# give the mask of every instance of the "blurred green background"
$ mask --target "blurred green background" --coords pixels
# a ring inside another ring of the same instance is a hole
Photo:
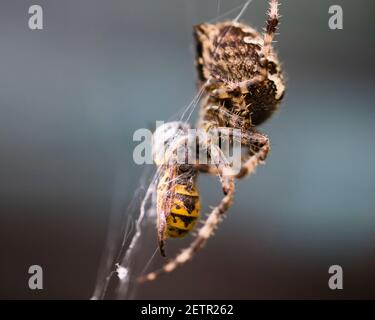
[[[191,101],[196,91],[192,25],[213,19],[240,4],[244,1],[156,0],[93,0],[35,1],[44,8],[44,31],[28,30],[28,7],[36,2],[3,0],[0,6],[0,298],[37,298],[89,299],[92,294],[101,255],[104,247],[110,213],[125,207],[131,199],[143,169],[133,162],[133,132],[140,128],[153,128],[155,120],[167,120]],[[375,298],[375,195],[374,31],[375,5],[371,0],[286,0],[280,7],[282,18],[276,48],[283,63],[287,80],[287,93],[280,111],[260,129],[270,136],[272,150],[265,164],[251,178],[238,182],[236,200],[216,234],[192,262],[167,277],[139,288],[136,298],[164,299],[351,298]],[[217,179],[201,175],[200,180],[203,200],[206,210],[220,199],[221,191]],[[240,20],[260,29],[265,25],[266,1],[254,0]],[[37,263],[44,268],[44,291],[32,291],[27,288],[28,267]],[[344,272],[344,291],[331,291],[328,287],[328,267],[335,264],[342,265]],[[334,4],[342,5],[344,12],[344,29],[333,31],[328,28],[328,7]],[[170,243],[171,252],[188,244],[189,239]]]

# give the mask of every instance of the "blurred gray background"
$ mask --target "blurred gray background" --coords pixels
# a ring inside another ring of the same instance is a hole
[[[105,0],[23,1],[1,0],[0,8],[0,298],[53,299],[87,299],[91,297],[106,237],[110,213],[114,205],[127,207],[143,169],[133,163],[132,152],[136,144],[131,138],[137,128],[153,128],[155,120],[167,120],[190,102],[196,91],[192,25],[212,19],[244,1],[190,0]],[[288,83],[288,90],[280,112],[260,128],[270,136],[272,149],[267,161],[251,178],[238,182],[236,200],[216,234],[193,261],[169,276],[139,288],[137,298],[211,299],[298,298],[375,298],[375,195],[374,32],[374,1],[324,0],[283,0],[281,8],[282,20],[276,46],[284,65]],[[262,0],[254,0],[241,20],[260,29],[264,26],[267,3]],[[206,208],[220,200],[221,190],[216,178],[200,176],[202,196]],[[28,290],[28,267],[37,263],[44,268],[44,291]],[[342,265],[344,272],[344,291],[331,291],[328,287],[328,267],[334,264]],[[28,30],[28,7],[39,3],[44,9],[44,31]],[[331,31],[328,27],[328,7],[333,4],[341,4],[344,11],[344,30]],[[189,239],[170,245],[181,248]]]

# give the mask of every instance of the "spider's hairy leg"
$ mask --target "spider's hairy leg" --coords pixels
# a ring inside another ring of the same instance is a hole
[[[156,279],[160,275],[164,273],[168,273],[173,271],[177,268],[181,266],[191,259],[198,250],[202,248],[214,231],[217,226],[221,221],[224,215],[233,202],[234,193],[235,191],[234,179],[233,176],[230,180],[230,187],[227,194],[224,196],[218,206],[214,208],[201,228],[198,232],[198,234],[195,239],[188,248],[185,249],[172,260],[162,267],[162,269],[157,270],[139,278],[138,279],[139,282],[151,281]]]
[[[263,55],[266,59],[269,54],[272,46],[272,42],[277,30],[277,28],[279,21],[278,5],[279,6],[278,0],[270,0],[269,5],[268,15],[265,32],[264,35],[264,42],[262,50]]]
[[[224,194],[227,194],[230,187],[230,183],[229,179],[227,175],[223,174],[226,169],[230,171],[230,165],[228,161],[223,152],[219,146],[214,140],[212,135],[211,136],[210,132],[205,132],[203,141],[199,138],[199,145],[200,150],[204,150],[208,155],[210,160],[209,164],[204,163],[200,163],[197,160],[196,169],[202,172],[209,172],[211,167],[214,166],[216,167],[215,173],[219,178],[222,188]]]
[[[249,151],[249,158],[241,167],[239,171],[235,176],[237,178],[241,178],[251,173],[255,169],[258,164],[265,160],[269,151],[270,146],[268,137],[263,134],[259,133],[251,123],[251,118],[244,117],[233,113],[222,105],[217,106],[211,105],[206,108],[207,112],[210,112],[212,116],[217,118],[226,123],[228,127],[215,127],[214,130],[222,134],[220,135],[225,136],[229,126],[230,128],[238,130],[231,130],[229,138],[232,145],[234,140],[241,143],[241,145],[247,147]],[[208,168],[201,168],[205,171],[211,174],[216,174],[215,168],[210,167]]]
[[[242,146],[246,146],[249,150],[249,157],[247,161],[243,163],[238,173],[233,177],[240,179],[252,173],[258,165],[262,163],[266,158],[270,149],[270,145],[268,137],[252,128],[250,131],[239,131],[233,130],[231,134],[232,134],[232,138],[240,141]],[[201,171],[213,175],[219,174],[219,168],[212,166],[200,166],[199,169]],[[214,129],[219,132],[228,130],[228,127],[218,127]]]
[[[229,161],[225,155],[219,144],[219,138],[228,137],[231,144],[233,140],[233,127],[219,127],[218,123],[214,121],[204,121],[202,124],[207,131],[207,136],[211,137],[208,139],[209,143],[205,146],[210,156],[210,164],[198,164],[197,168],[199,171],[213,175],[218,175],[220,179],[223,189],[225,195],[229,188],[229,176],[233,175]],[[237,125],[242,126],[242,118],[234,114],[227,111],[227,109],[222,106],[212,105],[206,108],[206,111],[211,112],[214,117],[224,119],[225,117],[237,126]]]
[[[235,176],[238,180],[252,173],[258,165],[262,163],[266,158],[270,149],[270,144],[269,140],[267,136],[263,134],[258,132],[254,128],[250,131],[246,132],[242,132],[240,137],[242,145],[243,145],[249,148],[250,157],[248,159],[241,167],[240,171]]]
[[[215,144],[211,144],[209,148],[210,151],[209,151],[211,162],[213,162],[216,167],[217,171],[217,174],[220,180],[224,194],[228,194],[229,191],[231,187],[231,183],[230,179],[227,175],[223,174],[224,169],[226,168],[230,169],[229,164],[225,156],[219,146]]]
[[[240,179],[252,173],[256,168],[260,164],[265,160],[269,152],[270,148],[270,144],[269,140],[267,136],[259,132],[253,127],[247,131],[242,130],[238,131],[234,130],[232,132],[232,138],[240,141],[242,146],[248,147],[249,151],[249,158],[242,165],[239,171],[235,176],[235,178]],[[215,129],[219,132],[225,130],[229,129],[226,127],[219,127]],[[212,169],[210,173],[215,173]]]

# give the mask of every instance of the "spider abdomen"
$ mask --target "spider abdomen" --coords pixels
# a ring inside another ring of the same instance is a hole
[[[273,33],[277,25],[277,12],[269,18],[266,35],[259,33],[246,24],[229,21],[212,24],[206,23],[195,26],[194,31],[197,55],[196,64],[200,86],[205,85],[205,92],[209,97],[202,105],[223,106],[236,114],[242,114],[249,119],[252,125],[259,125],[269,118],[278,107],[285,93],[285,86],[284,79],[278,58],[272,47],[272,37],[267,33]],[[212,120],[209,116],[204,120],[208,121]],[[277,9],[274,3],[272,9]]]

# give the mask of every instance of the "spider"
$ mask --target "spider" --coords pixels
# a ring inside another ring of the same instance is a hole
[[[257,126],[270,117],[278,107],[284,95],[285,87],[280,65],[272,44],[279,20],[277,0],[270,0],[265,32],[259,33],[246,24],[230,21],[213,24],[204,23],[194,27],[194,35],[196,42],[198,82],[203,92],[198,128],[202,128],[208,137],[199,146],[208,151],[211,164],[178,164],[172,155],[179,146],[186,146],[189,126],[185,123],[171,123],[162,129],[168,133],[166,139],[160,139],[159,133],[154,133],[156,148],[162,143],[171,145],[167,163],[155,160],[161,171],[161,179],[158,186],[158,224],[158,233],[160,252],[164,255],[164,243],[167,237],[179,237],[185,235],[193,226],[199,214],[200,206],[196,183],[196,177],[200,171],[219,176],[224,194],[220,203],[211,212],[189,247],[185,249],[160,269],[141,277],[140,281],[153,280],[161,273],[171,272],[191,259],[213,233],[233,201],[235,189],[235,179],[240,179],[252,173],[258,165],[266,159],[270,146],[268,137],[257,130]],[[225,169],[231,169],[219,146],[212,144],[214,134],[223,134],[229,129],[233,129],[231,141],[239,141],[246,151],[240,170],[234,174],[224,174]]]

